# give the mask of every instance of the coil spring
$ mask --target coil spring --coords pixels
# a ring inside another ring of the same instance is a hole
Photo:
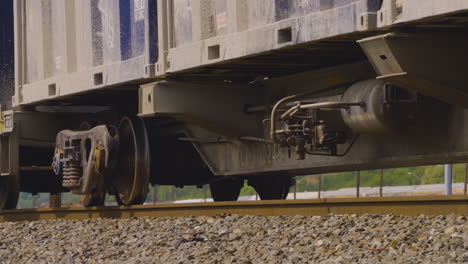
[[[79,187],[79,181],[82,175],[82,169],[80,165],[80,162],[76,161],[69,161],[64,165],[63,172],[63,186],[66,187]]]

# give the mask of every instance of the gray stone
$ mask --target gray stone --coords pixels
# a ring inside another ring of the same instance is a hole
[[[381,216],[377,215],[354,216],[338,215],[323,217],[270,217],[248,216],[243,217],[235,216],[215,217],[105,219],[77,221],[44,221],[25,223],[0,223],[0,259],[2,263],[177,263],[357,263],[464,263],[468,262],[468,229],[467,218],[463,216],[433,217],[429,216],[407,217],[388,215]],[[185,239],[176,250],[174,246],[181,239]]]

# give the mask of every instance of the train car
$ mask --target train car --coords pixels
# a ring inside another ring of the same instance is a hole
[[[2,104],[0,208],[15,208],[19,191],[57,193],[69,191],[82,196],[83,206],[103,206],[106,193],[114,194],[120,205],[142,204],[145,200],[149,184],[184,186],[209,184],[214,201],[236,201],[245,181],[255,188],[261,199],[285,199],[294,176],[345,171],[458,162],[466,162],[468,157],[467,80],[464,63],[468,57],[468,2],[437,0],[118,0],[17,0],[2,2],[0,10],[0,100]]]

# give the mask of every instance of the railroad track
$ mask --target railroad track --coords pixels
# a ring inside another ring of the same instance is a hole
[[[69,220],[77,220],[103,218],[159,217],[213,216],[227,214],[271,216],[291,215],[322,216],[330,214],[392,214],[409,216],[426,215],[447,215],[451,214],[468,215],[468,195],[458,195],[456,196],[434,196],[400,197],[356,198],[340,198],[305,200],[261,201],[237,202],[197,203],[144,205],[140,206],[116,207],[72,208],[51,208],[8,210],[0,211],[0,222],[17,221],[31,221],[64,219]]]

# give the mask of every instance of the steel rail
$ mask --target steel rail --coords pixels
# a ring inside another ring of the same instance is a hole
[[[296,215],[311,216],[323,216],[331,214],[390,214],[410,216],[425,215],[447,215],[451,214],[462,215],[468,215],[468,195],[455,195],[453,196],[431,196],[397,197],[349,198],[333,198],[327,199],[271,201],[227,202],[219,202],[172,204],[165,204],[119,207],[68,208],[48,208],[8,210],[0,211],[0,222],[55,220],[61,219],[70,220],[77,220],[103,218],[159,217],[213,216],[227,214],[269,216],[292,216]]]

